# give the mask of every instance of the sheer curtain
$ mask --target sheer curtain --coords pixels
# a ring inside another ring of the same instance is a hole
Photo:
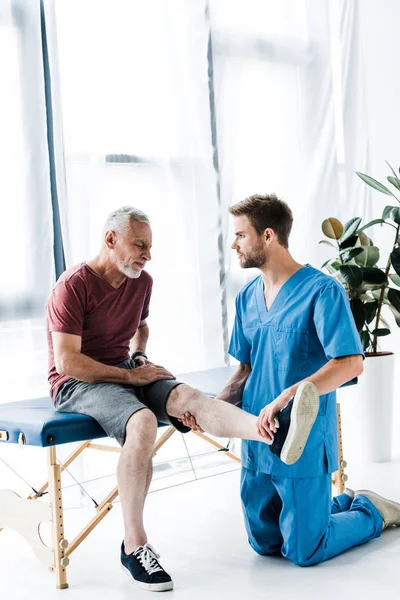
[[[0,78],[1,83],[0,104],[0,190],[2,221],[2,234],[0,238],[0,254],[2,258],[0,273],[0,402],[43,395],[47,395],[47,350],[44,325],[45,303],[53,282],[53,244],[51,194],[50,189],[42,46],[40,0],[0,0]]]
[[[48,395],[47,372],[47,346],[45,330],[45,303],[54,281],[53,256],[53,221],[50,181],[41,21],[41,9],[39,0],[0,0],[0,197],[2,221],[2,232],[0,238],[0,403]],[[22,477],[33,485],[45,477],[46,462],[39,449],[30,447],[23,450],[23,457],[15,445],[2,444],[0,457],[12,466]],[[27,485],[7,468],[0,459],[0,477],[3,487],[10,487],[22,495],[31,491]]]
[[[219,211],[215,172],[212,152],[207,57],[209,32],[204,2],[189,3],[182,0],[171,2],[118,0],[114,2],[91,0],[60,0],[55,4],[65,144],[65,158],[68,192],[64,223],[68,267],[91,257],[100,249],[102,224],[110,211],[125,204],[137,206],[150,215],[154,236],[153,259],[147,268],[154,278],[154,291],[149,322],[151,330],[149,353],[153,359],[179,372],[217,366],[224,364],[223,332],[218,247],[218,227]]]
[[[212,0],[210,4],[217,94],[216,109],[220,144],[221,188],[224,224],[226,267],[229,274],[229,313],[232,321],[234,296],[246,280],[255,276],[256,272],[241,271],[230,248],[232,239],[231,220],[225,211],[228,206],[256,192],[263,193],[274,192],[290,204],[295,219],[290,248],[298,260],[311,263],[318,268],[323,261],[318,244],[321,223],[337,206],[339,188],[331,59],[329,3],[316,0],[288,0],[284,2],[251,0],[245,4],[239,1]]]
[[[399,172],[400,162],[399,144],[400,128],[398,117],[398,107],[400,103],[400,82],[395,75],[400,51],[400,43],[397,27],[400,17],[400,5],[396,0],[392,0],[379,4],[374,0],[357,1],[361,55],[360,62],[364,75],[365,103],[368,120],[367,132],[370,156],[369,173],[384,184],[389,171],[385,159]],[[392,334],[386,338],[383,348],[396,352],[395,389],[399,389],[400,381],[399,357],[400,353],[400,338],[399,331],[389,310],[385,315],[391,325]],[[387,235],[387,228],[375,228],[374,239],[381,251],[381,263],[385,262],[393,240],[392,234]],[[390,197],[374,191],[371,194],[371,209],[375,218],[379,218],[384,205],[392,204]],[[394,444],[398,455],[400,448],[400,407],[395,397],[393,430]],[[371,40],[377,40],[372,45]]]

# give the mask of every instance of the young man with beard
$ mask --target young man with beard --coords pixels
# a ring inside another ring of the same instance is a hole
[[[380,536],[383,528],[400,522],[400,505],[367,490],[348,491],[331,501],[331,473],[337,470],[337,446],[336,389],[363,372],[363,352],[345,291],[335,280],[310,266],[298,263],[289,253],[288,240],[293,220],[290,207],[274,195],[254,195],[228,209],[234,218],[234,241],[231,248],[236,250],[241,268],[258,268],[262,273],[242,289],[236,298],[236,315],[229,352],[240,363],[236,373],[218,397],[228,402],[242,391],[242,409],[258,417],[257,425],[260,436],[274,436],[274,444],[269,448],[255,441],[242,441],[241,497],[249,543],[256,552],[262,555],[280,554],[301,566],[308,566],[328,559],[354,546]],[[286,464],[278,458],[282,445],[288,441],[287,427],[301,417],[303,408],[298,408],[292,399],[305,382],[313,382],[320,395],[319,411],[302,456],[295,464]],[[185,416],[184,423],[192,422]]]

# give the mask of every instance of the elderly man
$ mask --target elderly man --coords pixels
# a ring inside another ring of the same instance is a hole
[[[295,396],[293,403],[297,418],[279,437],[270,430],[257,429],[257,417],[234,406],[241,393],[230,393],[230,403],[217,399],[210,399],[196,390],[177,381],[168,370],[149,361],[145,353],[149,332],[147,323],[153,278],[143,269],[151,257],[152,234],[148,217],[139,209],[124,207],[110,214],[105,225],[103,247],[96,257],[67,270],[57,282],[49,299],[47,316],[51,394],[57,410],[64,412],[81,412],[96,419],[108,435],[115,438],[122,447],[117,473],[125,533],[121,548],[121,562],[134,581],[144,589],[158,591],[173,589],[172,579],[158,561],[159,556],[148,542],[143,522],[143,509],[152,475],[152,456],[158,422],[171,423],[180,431],[188,431],[182,420],[196,428],[200,427],[214,435],[243,438],[267,445],[287,462],[295,462],[301,455],[318,410],[319,400],[313,384],[305,384]],[[130,341],[134,352],[130,358]]]

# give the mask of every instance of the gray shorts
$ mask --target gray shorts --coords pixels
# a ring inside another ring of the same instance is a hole
[[[125,441],[127,422],[134,413],[144,408],[150,409],[155,415],[159,423],[173,425],[178,430],[184,433],[191,430],[175,418],[166,413],[166,403],[172,389],[182,383],[176,380],[162,380],[143,386],[129,386],[122,384],[102,382],[92,383],[82,382],[72,378],[63,384],[58,391],[55,401],[55,408],[61,412],[77,412],[93,417],[101,426],[109,437],[115,438],[122,447]],[[135,368],[134,362],[130,358],[117,366],[121,368]]]

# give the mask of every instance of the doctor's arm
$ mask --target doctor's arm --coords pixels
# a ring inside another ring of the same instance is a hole
[[[225,401],[231,404],[236,405],[240,404],[242,400],[242,396],[245,384],[247,379],[250,374],[251,370],[251,366],[247,364],[240,363],[237,369],[233,375],[229,380],[221,392],[217,394],[216,399]]]
[[[359,354],[355,354],[331,359],[320,369],[312,375],[302,380],[286,389],[271,403],[264,408],[260,413],[257,426],[260,435],[264,437],[276,433],[276,426],[274,418],[288,403],[295,394],[300,384],[304,381],[310,381],[315,385],[318,391],[319,395],[324,395],[335,390],[355,377],[358,377],[363,371],[363,357]]]

